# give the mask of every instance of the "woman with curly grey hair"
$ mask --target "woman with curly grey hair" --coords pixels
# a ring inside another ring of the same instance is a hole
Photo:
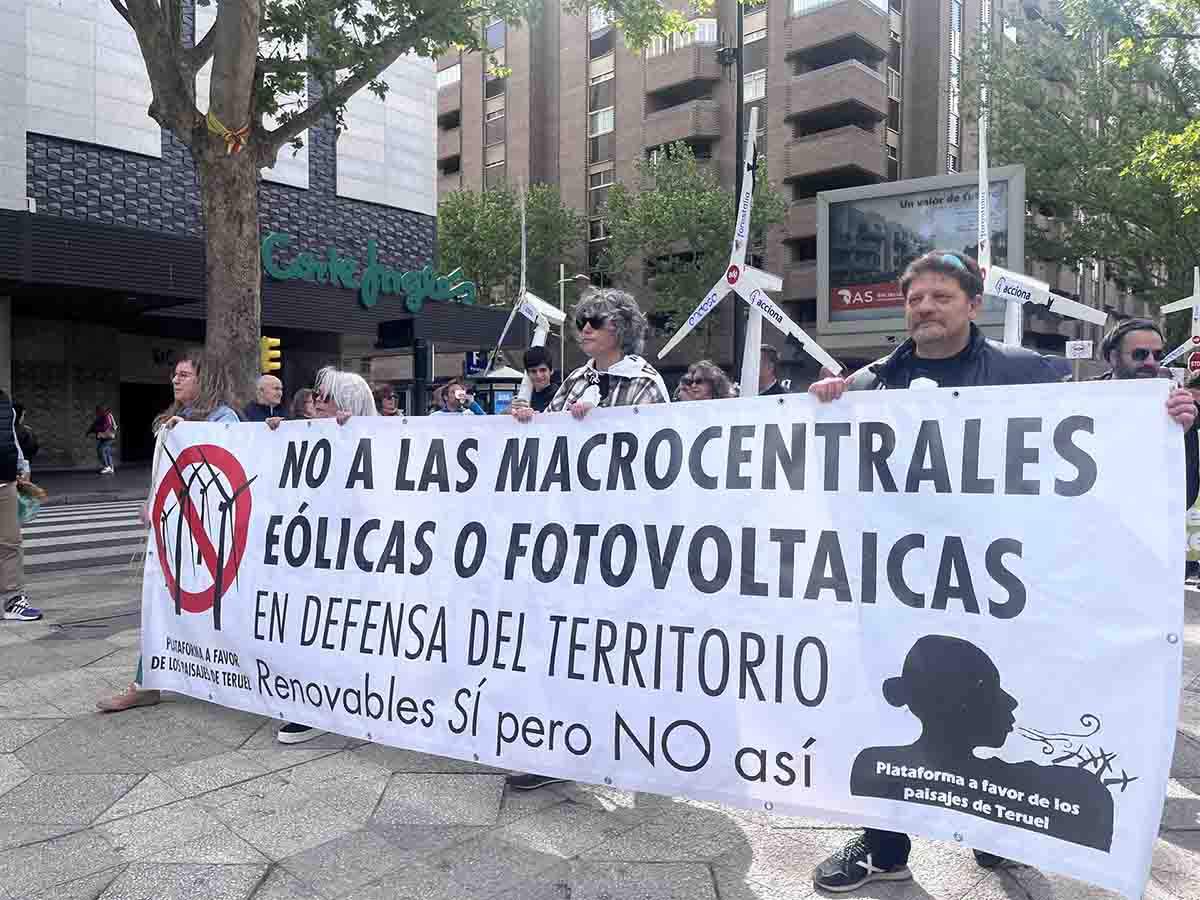
[[[640,354],[644,346],[647,321],[632,295],[615,289],[591,289],[585,293],[574,309],[574,331],[579,347],[589,357],[588,362],[567,376],[547,408],[546,413],[568,411],[577,419],[582,419],[594,407],[627,406],[669,402],[669,393],[661,376]],[[512,408],[513,416],[521,421],[529,421],[536,415],[529,406]]]
[[[726,399],[734,396],[733,385],[722,369],[710,360],[702,360],[691,365],[685,375],[681,377],[676,393],[675,399],[684,401],[716,399]]]

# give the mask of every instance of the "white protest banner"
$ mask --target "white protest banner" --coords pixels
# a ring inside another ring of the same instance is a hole
[[[545,414],[525,427],[505,417],[446,417],[285,423],[275,433],[260,425],[184,424],[171,431],[154,497],[142,601],[146,684],[387,744],[527,771],[917,833],[982,849],[1140,897],[1160,817],[1174,738],[1181,662],[1182,434],[1164,413],[1168,383],[1152,381],[860,393],[824,406],[799,395],[594,411],[584,420]]]

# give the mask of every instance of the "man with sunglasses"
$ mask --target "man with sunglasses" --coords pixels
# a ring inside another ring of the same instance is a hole
[[[932,251],[910,263],[900,281],[909,338],[892,353],[845,378],[829,377],[814,383],[808,391],[823,402],[832,402],[849,390],[871,390],[1055,383],[1062,378],[1046,357],[1025,348],[1005,345],[985,338],[974,322],[982,307],[984,278],[974,259],[954,252]],[[911,844],[907,834],[867,828],[816,868],[813,879],[816,888],[834,892],[848,892],[872,881],[904,881],[912,877],[907,865]],[[1186,391],[1172,393],[1166,412],[1186,429],[1193,424],[1197,408]],[[977,864],[992,869],[1005,861],[999,856],[975,850]],[[1154,346],[1140,342],[1130,347]],[[1157,348],[1163,346],[1159,334]]]

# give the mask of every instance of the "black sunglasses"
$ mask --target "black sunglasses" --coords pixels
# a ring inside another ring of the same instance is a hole
[[[578,331],[582,331],[585,325],[590,325],[595,330],[599,330],[603,328],[609,320],[609,317],[604,315],[594,315],[586,317],[578,316],[575,319],[575,326]]]
[[[1161,361],[1165,355],[1165,351],[1161,349],[1157,350],[1153,350],[1146,348],[1137,348],[1131,352],[1132,359],[1137,362],[1145,362],[1151,355],[1157,361]]]

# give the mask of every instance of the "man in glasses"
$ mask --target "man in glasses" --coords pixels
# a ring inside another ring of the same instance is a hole
[[[1100,378],[1105,379],[1154,378],[1162,377],[1160,362],[1164,354],[1164,338],[1158,325],[1147,319],[1129,319],[1115,326],[1105,337],[1101,345],[1102,356],[1110,366],[1110,371]]]
[[[954,252],[933,251],[911,262],[900,281],[909,338],[892,353],[847,377],[828,377],[813,384],[808,391],[823,402],[832,402],[849,390],[871,390],[1054,383],[1062,378],[1046,357],[1025,348],[1005,345],[985,338],[974,322],[982,308],[984,277],[974,259]],[[903,881],[912,877],[907,865],[911,844],[906,834],[868,828],[818,866],[813,877],[815,887],[834,892],[848,892],[872,881]],[[1167,413],[1186,429],[1194,422],[1197,408],[1187,391],[1176,391],[1168,398]],[[992,854],[975,850],[977,864],[991,869],[1005,861]],[[1128,349],[1163,347],[1160,333],[1155,342],[1143,336]],[[1130,354],[1124,372],[1140,367]],[[1118,335],[1117,350],[1125,346]]]

